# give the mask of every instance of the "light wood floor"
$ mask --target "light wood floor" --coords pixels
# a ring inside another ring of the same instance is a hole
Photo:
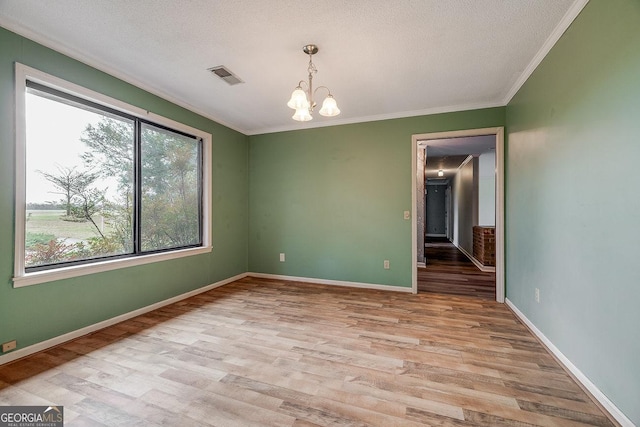
[[[492,300],[496,299],[495,285],[496,281],[495,272],[481,272],[464,254],[445,238],[439,238],[427,237],[425,245],[425,254],[427,259],[426,268],[418,268],[418,291],[471,296]]]
[[[504,305],[475,298],[430,294],[409,294],[247,278],[94,333],[0,368],[0,405],[63,404],[67,426],[339,426],[546,426],[611,425],[608,420]]]

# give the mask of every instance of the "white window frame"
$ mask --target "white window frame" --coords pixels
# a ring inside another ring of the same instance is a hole
[[[43,283],[101,272],[212,252],[212,135],[208,133],[104,95],[30,67],[16,62],[15,67],[16,166],[15,185],[15,255],[13,284],[14,288]],[[99,260],[90,263],[59,267],[27,273],[25,269],[26,165],[26,105],[25,100],[27,80],[35,82],[142,119],[198,137],[202,138],[202,246],[158,253],[113,259]]]

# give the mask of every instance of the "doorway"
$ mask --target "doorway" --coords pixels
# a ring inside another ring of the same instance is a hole
[[[426,212],[418,207],[424,202],[423,196],[425,187],[429,188],[424,175],[424,171],[420,171],[418,166],[421,159],[425,158],[418,145],[426,141],[445,140],[486,136],[495,136],[495,199],[494,203],[495,211],[495,289],[496,301],[503,302],[505,297],[504,278],[504,127],[478,129],[412,135],[412,175],[415,179],[412,188],[412,292],[418,293],[418,275],[417,271],[420,245],[424,246],[424,236],[426,235],[423,223],[419,233],[418,219],[424,220]],[[453,210],[448,208],[446,218],[448,226],[444,233],[447,237],[453,235],[455,226],[452,222]],[[446,203],[449,207],[453,204],[452,197],[447,197]],[[472,222],[477,225],[477,216]],[[463,238],[468,239],[468,234]],[[424,249],[421,255],[424,256]]]

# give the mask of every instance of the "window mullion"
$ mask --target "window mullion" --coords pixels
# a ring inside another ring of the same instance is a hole
[[[133,219],[134,251],[135,254],[139,254],[142,252],[141,243],[141,227],[142,205],[142,156],[141,149],[142,145],[141,141],[142,135],[142,124],[140,120],[135,120],[134,145],[134,200]]]
[[[198,224],[199,228],[200,244],[202,244],[204,239],[203,214],[203,197],[204,193],[203,184],[204,179],[203,164],[203,138],[197,138],[198,144],[198,158],[197,160],[198,166]]]

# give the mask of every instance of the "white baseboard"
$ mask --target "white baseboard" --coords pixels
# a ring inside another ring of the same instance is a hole
[[[426,263],[424,262],[417,262],[417,267],[422,268],[426,268]]]
[[[455,245],[474,265],[483,272],[495,272],[497,269],[493,266],[485,266],[461,246]]]
[[[176,296],[103,321],[82,328],[14,351],[0,356],[0,365],[2,365],[83,336],[157,309],[241,279],[250,276],[261,278],[265,278],[331,285],[401,292],[412,292],[411,288],[398,287],[389,285],[384,285],[354,282],[310,278],[259,273],[242,273],[237,275],[203,287]]]
[[[584,387],[621,426],[626,427],[635,427],[634,423],[627,417],[607,398],[605,394],[600,391],[597,386],[590,381],[554,344],[511,302],[508,298],[504,301],[513,312],[531,331],[543,344],[559,361]]]
[[[56,337],[0,356],[0,365],[2,365],[88,334],[185,299],[249,276],[263,278],[350,287],[400,292],[412,292],[412,288],[367,283],[331,280],[260,273],[243,273],[220,281],[141,308]],[[504,301],[514,313],[548,349],[575,377],[608,412],[624,427],[636,427],[633,423],[595,385],[511,302],[508,298]]]
[[[281,280],[330,285],[349,287],[370,289],[400,292],[412,292],[412,287],[401,287],[397,286],[376,284],[356,282],[323,279],[291,276],[250,272],[246,276],[261,278]]]
[[[0,356],[0,365],[2,365],[55,346],[80,337],[107,327],[171,304],[196,295],[241,279],[247,277],[248,273],[243,273],[203,287],[176,296],[144,307],[97,323],[38,343]]]
[[[447,235],[445,234],[440,234],[426,233],[425,236],[428,237],[447,237]]]

